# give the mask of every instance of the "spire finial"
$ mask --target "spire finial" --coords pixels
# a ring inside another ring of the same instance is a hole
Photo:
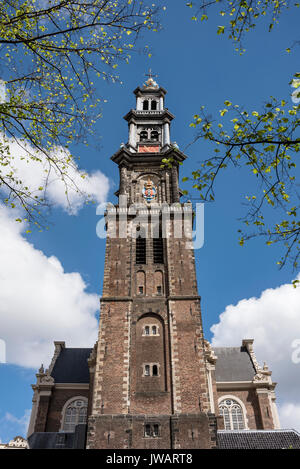
[[[143,87],[147,89],[158,89],[159,87],[157,83],[153,78],[158,76],[157,74],[153,74],[151,68],[150,68],[148,73],[145,73],[145,76],[149,78],[147,80]]]
[[[148,73],[149,74],[145,73],[145,76],[149,77],[149,79],[157,78],[158,76],[157,74],[153,74],[151,69],[150,67]]]

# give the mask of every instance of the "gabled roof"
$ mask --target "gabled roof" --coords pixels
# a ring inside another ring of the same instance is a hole
[[[63,348],[57,358],[54,365],[51,375],[54,379],[56,383],[89,383],[90,381],[89,370],[87,361],[92,351],[92,348]]]
[[[252,381],[254,376],[256,372],[249,354],[246,347],[212,347],[214,352],[217,357],[216,366],[216,381],[219,382],[242,381]]]
[[[254,430],[228,431],[222,430],[217,432],[218,449],[300,449],[300,434],[296,431],[292,429],[287,429],[285,430]]]

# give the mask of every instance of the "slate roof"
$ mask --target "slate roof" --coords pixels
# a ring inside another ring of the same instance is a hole
[[[61,351],[56,361],[52,371],[51,375],[54,379],[56,383],[89,383],[90,379],[89,374],[89,370],[87,360],[91,354],[92,348],[65,348],[61,350]]]
[[[246,347],[213,347],[213,350],[218,358],[216,364],[216,382],[245,381],[252,381],[255,374],[255,370],[253,364],[249,355],[247,351]]]
[[[251,381],[256,373],[250,357],[245,347],[212,347],[218,359],[216,365],[216,382],[245,381]],[[56,361],[51,375],[57,383],[89,383],[89,372],[87,360],[92,350],[91,348],[63,348]]]
[[[231,431],[217,431],[218,449],[300,449],[300,434],[294,430],[290,429],[288,430],[253,430]]]

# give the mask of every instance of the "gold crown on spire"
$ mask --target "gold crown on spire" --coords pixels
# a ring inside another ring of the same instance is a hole
[[[154,79],[154,77],[156,77],[159,75],[153,75],[150,67],[148,74],[145,74],[145,76],[149,77],[143,86],[144,88],[149,89],[155,89],[159,88],[158,84],[157,83]]]

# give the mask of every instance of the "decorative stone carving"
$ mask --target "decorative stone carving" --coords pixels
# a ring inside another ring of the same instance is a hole
[[[50,375],[46,375],[46,374],[42,376],[41,377],[39,383],[39,385],[52,385],[50,386],[54,385],[54,380]]]
[[[204,351],[205,357],[208,363],[215,364],[217,360],[217,357],[214,352],[208,340],[204,340]]]
[[[144,199],[149,203],[156,199],[157,194],[157,190],[153,183],[150,179],[150,176],[145,184],[142,191]]]
[[[262,373],[258,373],[254,376],[253,381],[254,382],[268,381],[267,377]]]

